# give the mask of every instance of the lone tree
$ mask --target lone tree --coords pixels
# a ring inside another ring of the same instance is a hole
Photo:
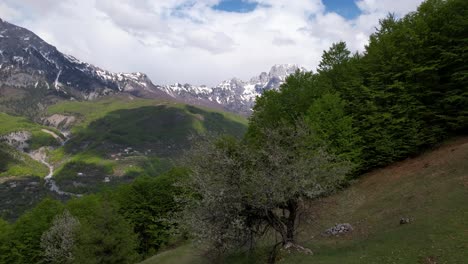
[[[54,220],[51,228],[42,234],[41,239],[41,247],[44,251],[43,253],[46,260],[51,263],[71,263],[74,259],[73,252],[72,252],[75,245],[75,233],[80,224],[78,220],[70,214],[69,210],[65,210],[62,214],[56,216]]]
[[[189,223],[197,237],[209,243],[217,249],[223,251],[248,245],[253,248],[256,239],[264,234],[269,228],[280,234],[281,240],[279,244],[285,247],[296,246],[297,221],[301,208],[301,203],[304,199],[322,196],[335,190],[344,179],[349,167],[349,163],[341,161],[326,152],[324,147],[312,139],[311,131],[303,121],[299,121],[292,125],[283,124],[274,129],[261,131],[263,144],[253,147],[233,139],[222,138],[213,142],[208,140],[195,146],[187,159],[192,172],[187,187],[197,195],[187,212]]]

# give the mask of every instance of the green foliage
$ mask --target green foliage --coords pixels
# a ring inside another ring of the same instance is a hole
[[[384,264],[399,263],[409,264],[416,263],[464,263],[468,256],[468,237],[461,230],[468,224],[467,209],[468,192],[466,183],[468,172],[468,151],[467,136],[456,141],[449,142],[442,147],[409,160],[378,170],[367,175],[347,189],[323,201],[316,201],[314,205],[325,207],[314,221],[305,227],[304,244],[313,249],[314,255],[293,254],[285,256],[281,263],[295,264],[300,263],[315,263],[324,264],[339,263],[362,264],[380,263]],[[352,233],[339,237],[325,237],[320,235],[323,231],[336,224],[337,220],[353,224],[354,229]],[[398,221],[402,217],[410,217],[413,221],[406,225],[399,225]]]
[[[36,132],[32,132],[32,136],[29,142],[30,144],[30,148],[33,150],[39,149],[41,147],[45,146],[49,146],[53,147],[60,146],[60,142],[53,136],[49,134],[42,131],[34,131]]]
[[[76,245],[73,251],[74,263],[94,263],[98,264],[105,263],[109,264],[118,263],[133,263],[138,259],[138,255],[136,251],[137,245],[137,236],[132,232],[132,227],[117,211],[116,205],[107,199],[94,196],[88,196],[83,198],[70,201],[67,206],[72,215],[78,218],[80,222],[79,232],[77,232]]]
[[[12,225],[6,221],[1,218],[0,219],[0,262],[5,262],[7,254],[9,253],[10,249],[10,241],[12,229]]]
[[[66,163],[57,170],[54,174],[54,178],[64,191],[75,193],[91,193],[101,189],[106,184],[102,182],[106,177],[112,174],[113,170],[113,166],[112,162],[101,160],[101,162],[89,162],[74,159]],[[73,181],[79,181],[83,185],[74,185]]]
[[[251,144],[261,144],[264,138],[262,132],[267,128],[275,128],[282,124],[286,123],[292,125],[298,120],[309,107],[311,103],[327,91],[328,87],[321,85],[318,81],[317,76],[309,72],[299,72],[299,71],[287,77],[286,81],[281,87],[279,92],[274,90],[266,91],[258,98],[254,107],[254,111],[249,120],[249,125],[246,137]]]
[[[306,116],[308,125],[310,126],[315,133],[316,138],[315,140],[326,142],[333,153],[338,155],[345,159],[351,160],[355,163],[359,163],[360,159],[361,151],[358,147],[361,139],[353,125],[353,120],[352,116],[347,115],[345,109],[347,103],[338,96],[340,95],[336,94],[326,94],[311,104]]]
[[[400,20],[391,15],[380,21],[380,26],[371,37],[364,53],[351,56],[344,42],[333,44],[329,50],[324,52],[316,74],[304,73],[290,76],[280,90],[266,93],[259,99],[251,119],[247,139],[259,145],[262,141],[261,130],[274,127],[283,120],[289,121],[306,115],[310,125],[316,131],[317,139],[325,141],[334,153],[357,162],[356,171],[364,171],[399,160],[419,152],[426,147],[433,145],[449,135],[466,132],[468,128],[468,70],[467,61],[468,9],[463,0],[428,0],[419,7],[417,12],[411,13]]]
[[[318,70],[320,72],[327,72],[331,71],[336,70],[336,68],[345,63],[349,60],[350,56],[350,52],[347,48],[345,42],[337,42],[339,43],[334,43],[331,48],[327,51],[324,51],[321,62],[319,63]]]
[[[54,219],[51,228],[42,234],[41,239],[41,243],[40,245],[43,251],[44,258],[48,263],[55,264],[71,264],[74,259],[73,252],[72,252],[75,246],[76,234],[80,224],[78,220],[70,214],[68,210],[65,210],[62,214],[58,214]]]
[[[159,175],[163,173],[168,171],[173,165],[172,163],[168,162],[169,161],[153,157],[149,157],[143,161],[140,166],[141,170],[141,172],[137,175],[144,176],[152,176]]]
[[[103,176],[108,175],[112,173],[112,167],[108,165],[109,166],[104,166],[94,163],[87,163],[79,161],[72,161],[65,164],[60,170],[56,172],[56,179],[58,183],[65,180],[75,179],[78,173],[83,173],[84,175],[88,175]]]
[[[138,234],[139,244],[138,251],[142,254],[146,255],[153,254],[160,248],[169,242],[176,226],[173,215],[181,209],[181,203],[174,199],[181,195],[182,190],[175,185],[179,180],[186,178],[187,171],[182,169],[173,169],[164,174],[154,177],[141,177],[136,179],[133,183],[123,186],[116,191],[115,198],[119,205],[119,212],[133,225],[134,231]]]
[[[21,216],[14,224],[11,232],[7,237],[8,241],[6,244],[8,248],[5,254],[0,255],[0,262],[5,263],[22,263],[26,264],[31,263],[39,263],[42,259],[42,250],[40,246],[40,242],[42,233],[49,229],[56,214],[60,213],[63,209],[63,205],[58,201],[50,199],[45,199],[35,207],[35,208]]]
[[[191,171],[189,179],[184,186],[196,196],[187,203],[185,220],[196,238],[204,242],[212,250],[211,254],[221,254],[248,246],[254,249],[256,241],[264,235],[266,229],[270,228],[278,234],[282,245],[295,242],[298,216],[301,212],[301,201],[308,198],[312,199],[334,192],[342,182],[349,166],[348,162],[343,162],[327,152],[319,142],[311,142],[311,131],[301,120],[291,125],[285,122],[274,129],[265,129],[262,133],[264,140],[261,146],[254,146],[225,137],[213,141],[199,142],[185,159]]]

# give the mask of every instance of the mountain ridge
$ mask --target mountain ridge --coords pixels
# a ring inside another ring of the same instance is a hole
[[[306,69],[294,64],[277,64],[272,67],[269,72],[263,72],[247,81],[244,81],[234,77],[224,81],[213,87],[177,83],[168,85],[154,84],[146,74],[141,72],[125,73],[108,71],[88,63],[81,61],[73,56],[62,53],[55,47],[49,44],[28,29],[20,27],[0,19],[0,87],[7,90],[12,88],[21,89],[43,87],[47,95],[59,98],[74,100],[92,100],[102,96],[119,93],[128,93],[138,97],[179,101],[185,103],[210,107],[247,115],[251,113],[256,97],[261,95],[266,90],[277,89],[285,81],[286,77],[297,70],[306,71]]]

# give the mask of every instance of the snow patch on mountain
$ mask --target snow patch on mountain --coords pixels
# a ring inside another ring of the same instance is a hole
[[[188,84],[183,85],[179,83],[168,85],[158,86],[156,87],[165,92],[174,98],[185,97],[191,97],[195,99],[202,99],[217,103],[224,106],[228,110],[239,113],[248,114],[252,111],[256,98],[265,91],[274,89],[275,90],[279,89],[280,85],[285,82],[287,76],[297,71],[307,71],[306,69],[295,64],[277,64],[272,67],[269,72],[262,72],[260,75],[253,77],[248,81],[244,81],[237,78],[233,78],[222,82],[216,86],[210,88],[206,86],[196,86]]]

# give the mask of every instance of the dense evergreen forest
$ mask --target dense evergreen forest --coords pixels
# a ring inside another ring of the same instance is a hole
[[[297,72],[289,77],[278,91],[267,91],[258,99],[249,122],[248,132],[242,140],[226,137],[204,139],[181,159],[180,166],[162,175],[142,175],[132,183],[94,195],[73,199],[65,203],[51,199],[47,199],[12,223],[0,219],[0,263],[135,263],[158,252],[162,248],[192,239],[199,241],[216,262],[234,250],[255,248],[264,234],[273,233],[280,237],[279,243],[273,246],[269,261],[274,263],[276,248],[289,245],[300,251],[307,251],[295,242],[295,224],[302,200],[325,196],[348,185],[350,180],[368,171],[417,154],[444,139],[468,133],[468,6],[465,0],[427,0],[414,12],[400,19],[390,14],[383,19],[362,53],[351,53],[344,42],[335,43],[324,54],[316,72]]]

